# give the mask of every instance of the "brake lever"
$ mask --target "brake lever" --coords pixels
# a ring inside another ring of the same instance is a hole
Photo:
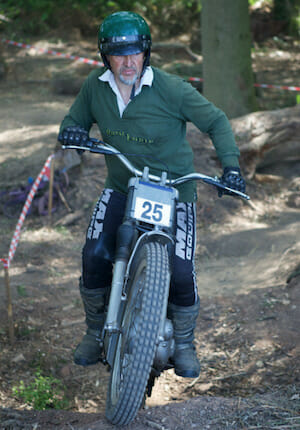
[[[218,193],[218,197],[220,197],[220,198],[224,195],[229,195],[233,197],[242,197],[243,199],[250,200],[250,196],[240,191],[234,189],[228,188],[230,187],[225,186],[221,183],[215,185],[217,189]],[[227,190],[227,194],[226,192]]]
[[[106,144],[105,143],[99,140],[92,138],[91,138],[83,145],[73,145],[75,144],[69,145],[62,145],[63,150],[64,149],[74,149],[84,151],[88,151],[93,153],[97,153],[106,155],[110,155],[114,154],[114,152],[108,148],[102,147]]]
[[[250,200],[250,196],[242,192],[223,185],[219,178],[216,176],[213,178],[207,178],[203,179],[203,181],[216,187],[218,192],[218,196],[221,197],[226,194],[226,190],[228,193],[228,195],[230,195],[234,197],[242,197],[243,199]]]

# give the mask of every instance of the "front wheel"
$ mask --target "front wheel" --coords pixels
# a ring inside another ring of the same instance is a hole
[[[151,242],[143,245],[135,257],[132,263],[130,277],[126,290],[128,295],[115,355],[109,383],[106,408],[106,416],[111,423],[118,425],[126,425],[134,419],[142,403],[156,348],[160,323],[163,311],[165,294],[168,294],[169,284],[169,268],[167,247],[157,242]]]

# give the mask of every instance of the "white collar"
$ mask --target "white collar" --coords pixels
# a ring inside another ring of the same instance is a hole
[[[120,114],[121,118],[126,107],[130,102],[131,101],[130,99],[127,105],[126,105],[121,95],[115,80],[113,73],[109,70],[106,70],[102,75],[98,77],[98,79],[104,82],[108,82],[111,88],[116,95],[117,97],[118,106]],[[140,84],[138,88],[137,88],[135,92],[135,96],[139,94],[141,92],[142,88],[144,85],[149,86],[151,87],[153,82],[153,72],[152,68],[150,66],[146,67],[145,71],[140,81]]]

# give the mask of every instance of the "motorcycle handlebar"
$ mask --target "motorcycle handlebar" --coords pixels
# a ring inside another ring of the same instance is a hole
[[[112,146],[100,140],[94,138],[90,138],[84,145],[62,145],[62,149],[77,149],[105,155],[113,155],[118,157],[119,159],[125,166],[134,176],[141,177],[143,176],[143,172],[135,168],[131,162],[127,159],[125,155],[120,152]],[[211,177],[203,174],[197,173],[192,173],[183,176],[176,179],[167,179],[165,183],[172,186],[182,184],[189,181],[196,180],[200,180],[206,183],[214,186],[221,190],[229,192],[233,195],[248,200],[251,198],[246,194],[239,191],[223,185],[218,177]],[[149,174],[149,179],[155,182],[161,182],[161,177],[155,175]]]

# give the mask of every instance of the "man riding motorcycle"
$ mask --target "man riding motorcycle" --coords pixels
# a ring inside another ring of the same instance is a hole
[[[209,134],[224,170],[222,181],[226,186],[245,192],[245,182],[241,175],[238,160],[239,152],[227,117],[188,83],[177,77],[150,66],[151,46],[151,34],[146,21],[138,14],[131,12],[117,12],[107,17],[100,26],[98,38],[99,49],[107,71],[94,70],[90,73],[61,125],[59,139],[63,144],[84,143],[93,124],[97,123],[104,141],[112,145],[121,152],[134,154],[134,165],[142,171],[144,165],[149,165],[151,173],[158,175],[167,165],[169,174],[174,178],[193,172],[193,152],[186,138],[186,122],[193,122],[201,131]],[[74,354],[75,363],[83,366],[98,363],[101,353],[99,338],[105,319],[105,307],[109,296],[116,237],[116,233],[124,214],[129,173],[116,157],[106,156],[107,176],[104,190],[96,206],[87,231],[86,242],[83,249],[82,274],[80,281],[80,291],[86,315],[87,331]],[[172,260],[172,273],[168,309],[168,316],[172,321],[174,329],[175,349],[173,361],[176,374],[185,377],[198,377],[200,370],[200,365],[193,342],[196,323],[200,305],[197,288],[194,261],[196,242],[196,215],[195,210],[196,190],[194,182],[178,185],[179,199],[176,209],[175,250]]]

